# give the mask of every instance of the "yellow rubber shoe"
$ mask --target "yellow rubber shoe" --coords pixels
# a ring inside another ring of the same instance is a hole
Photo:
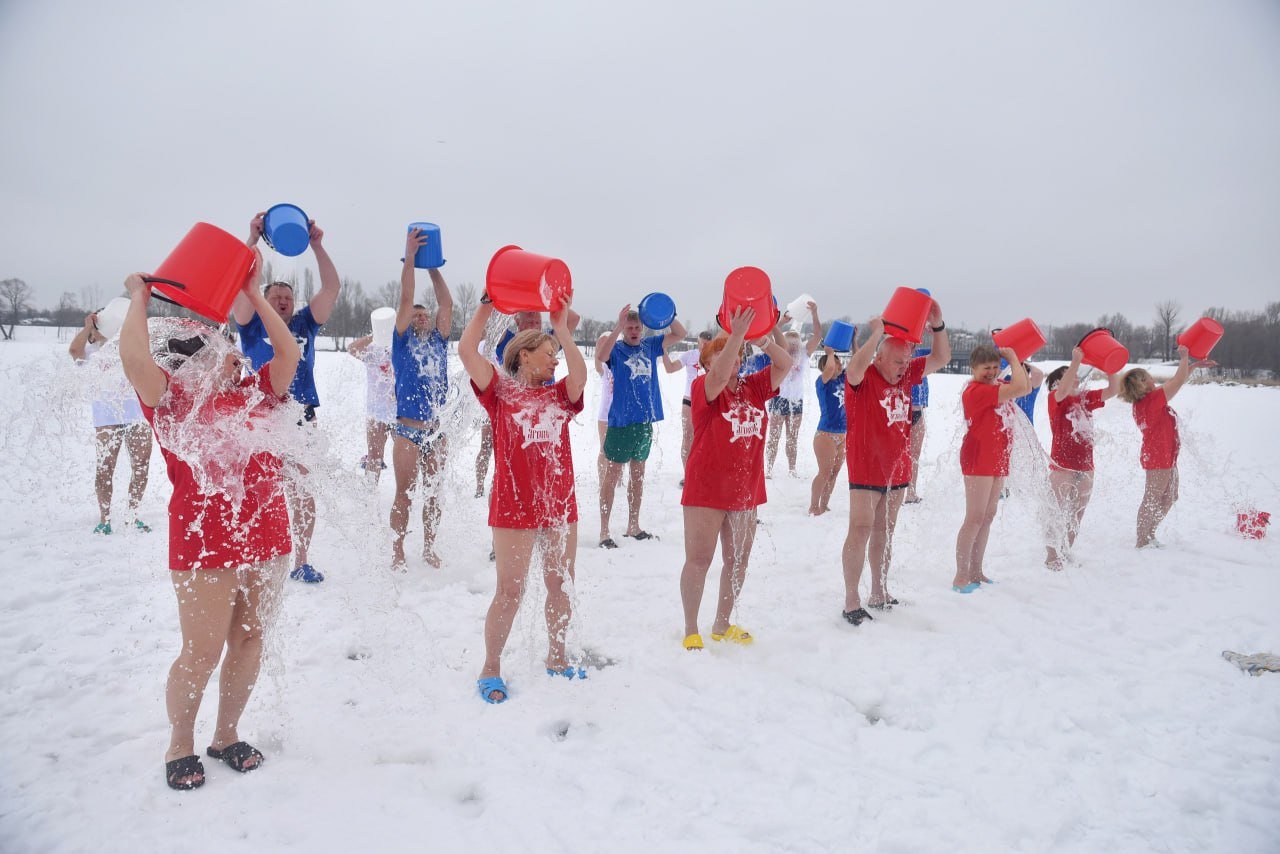
[[[686,636],[683,643],[684,648],[689,651],[700,650],[704,648],[704,644],[701,635],[696,633]]]
[[[723,634],[712,633],[711,638],[715,641],[727,641],[744,645],[749,645],[753,643],[754,638],[749,632],[736,625],[730,625]]]

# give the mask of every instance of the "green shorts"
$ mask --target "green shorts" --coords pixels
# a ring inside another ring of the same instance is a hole
[[[618,427],[607,427],[603,450],[606,459],[615,463],[625,463],[633,461],[646,461],[651,449],[653,429],[651,423],[641,423]]]

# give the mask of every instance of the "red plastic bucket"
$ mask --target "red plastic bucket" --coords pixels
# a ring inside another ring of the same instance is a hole
[[[1251,539],[1262,539],[1265,535],[1267,527],[1270,521],[1270,514],[1264,511],[1250,510],[1237,513],[1237,529],[1245,537]]]
[[[995,344],[1001,348],[1007,347],[1013,349],[1019,361],[1025,361],[1046,344],[1046,338],[1032,319],[1026,318],[1012,325],[996,331],[992,335]]]
[[[927,292],[905,287],[900,287],[896,289],[882,315],[886,334],[914,343],[920,343],[933,301]]]
[[[1097,328],[1083,337],[1077,346],[1083,351],[1083,363],[1100,369],[1108,375],[1118,373],[1129,361],[1129,351],[1114,338],[1108,328]]]
[[[255,267],[255,254],[238,238],[208,223],[198,222],[146,281],[152,284],[156,297],[189,309],[219,324],[226,322],[231,305]]]
[[[486,274],[486,291],[496,310],[507,315],[522,311],[559,311],[572,293],[571,273],[561,260],[524,251],[519,246],[511,245],[500,248],[491,259]]]
[[[1224,330],[1221,324],[1211,318],[1203,317],[1179,334],[1176,339],[1178,344],[1187,347],[1193,359],[1203,359],[1207,357],[1214,347],[1223,336]]]
[[[732,271],[726,278],[722,303],[717,319],[722,329],[729,332],[731,318],[739,308],[751,308],[755,310],[755,318],[746,335],[747,340],[757,339],[772,331],[781,314],[772,293],[770,279],[764,271],[755,267],[741,267]]]

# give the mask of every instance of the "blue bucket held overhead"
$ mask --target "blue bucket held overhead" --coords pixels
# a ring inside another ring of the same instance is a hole
[[[278,204],[271,207],[264,216],[263,237],[271,248],[283,255],[292,257],[302,255],[309,248],[310,235],[310,224],[306,213],[296,205],[288,204]]]
[[[832,320],[823,341],[823,345],[837,351],[851,351],[856,329],[855,325],[839,320]]]
[[[644,297],[636,307],[641,321],[645,327],[655,330],[667,329],[674,321],[677,312],[675,303],[671,297],[659,292],[653,292]]]
[[[414,258],[414,267],[421,269],[434,269],[443,266],[446,262],[443,256],[439,225],[428,222],[414,222],[409,224],[408,231],[418,229],[427,237],[427,241],[416,251]]]

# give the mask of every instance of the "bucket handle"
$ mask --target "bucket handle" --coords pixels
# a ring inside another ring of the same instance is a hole
[[[883,326],[887,327],[891,327],[905,331],[903,332],[910,331],[904,325],[882,319]]]
[[[163,284],[186,291],[186,286],[179,282],[163,278],[149,276],[145,276],[142,281],[152,284],[158,283]],[[183,307],[180,303],[152,289],[151,296],[176,306]]]
[[[1082,337],[1076,346],[1078,347],[1083,344],[1084,340],[1096,332],[1106,332],[1114,337],[1114,333],[1107,327],[1098,327],[1091,330]]]

